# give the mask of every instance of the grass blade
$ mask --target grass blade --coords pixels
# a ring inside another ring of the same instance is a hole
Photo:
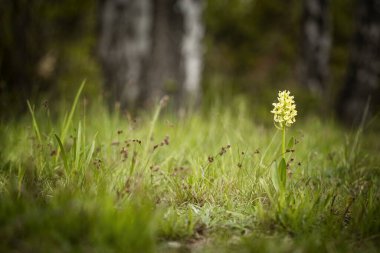
[[[64,163],[64,167],[66,171],[67,174],[69,171],[68,163],[66,153],[61,140],[57,134],[55,134],[55,137],[57,141],[62,152],[62,158]]]
[[[84,80],[81,85],[76,95],[71,109],[68,117],[67,118],[65,114],[63,129],[60,138],[61,141],[64,142],[69,128],[71,124],[74,113],[80,96],[85,84],[86,80]],[[60,149],[58,149],[56,159],[58,159],[60,153]]]
[[[65,122],[63,130],[61,136],[61,140],[64,141],[69,128],[71,124],[74,113],[80,96],[83,89],[86,81],[84,80],[81,85],[76,95],[71,109],[68,118],[67,116],[67,121]]]
[[[79,122],[77,137],[75,145],[75,155],[74,166],[75,170],[78,170],[79,166],[80,155],[81,149],[81,140],[82,136],[81,127],[81,122]]]
[[[95,148],[95,137],[92,143],[89,151],[87,155],[86,162],[85,160],[85,165],[84,167],[85,169],[88,168],[89,165],[91,161]]]
[[[32,106],[31,106],[29,101],[27,101],[27,104],[32,117],[33,125],[33,127],[35,131],[38,141],[41,142],[41,137],[39,129],[35,116],[34,111],[34,106],[32,109]]]

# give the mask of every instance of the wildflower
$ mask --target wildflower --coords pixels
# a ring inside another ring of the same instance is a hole
[[[297,113],[294,97],[290,96],[290,92],[285,90],[278,93],[278,103],[273,103],[274,109],[270,112],[274,114],[274,123],[275,127],[282,131],[282,139],[281,143],[282,149],[282,158],[278,164],[275,168],[272,175],[272,180],[273,184],[277,191],[281,190],[282,191],[286,189],[286,178],[288,174],[289,178],[292,174],[290,170],[290,163],[294,161],[293,157],[289,162],[286,162],[286,153],[293,152],[296,150],[292,149],[292,143],[288,149],[286,149],[286,128],[291,126],[295,122],[295,118]]]
[[[273,103],[274,109],[270,112],[274,114],[274,116],[275,126],[280,129],[282,129],[286,127],[290,127],[295,121],[295,117],[297,114],[296,106],[294,100],[294,96],[290,96],[290,92],[285,90],[286,91],[280,91],[278,94],[278,103]]]

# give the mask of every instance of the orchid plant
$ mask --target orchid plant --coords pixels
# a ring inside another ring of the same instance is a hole
[[[281,188],[281,189],[285,189],[286,185],[286,169],[287,167],[285,159],[286,149],[286,128],[290,127],[290,126],[296,122],[295,118],[297,115],[296,104],[295,106],[294,96],[291,96],[289,91],[285,91],[278,92],[278,103],[273,103],[274,109],[270,112],[274,114],[274,124],[276,128],[282,131],[282,158],[279,164],[275,166],[273,177],[273,182],[275,187],[277,191]]]

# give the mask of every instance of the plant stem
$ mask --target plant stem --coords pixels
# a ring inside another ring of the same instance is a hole
[[[285,154],[286,150],[285,145],[286,138],[285,137],[285,125],[282,130],[282,156],[285,160]]]

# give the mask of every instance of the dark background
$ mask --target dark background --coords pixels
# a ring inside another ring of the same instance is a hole
[[[242,98],[253,108],[263,107],[270,108],[278,90],[289,89],[295,94],[298,106],[304,112],[312,112],[330,116],[340,116],[336,108],[347,80],[350,56],[352,50],[358,22],[357,7],[359,1],[349,0],[339,0],[329,1],[329,12],[332,44],[329,65],[330,72],[326,84],[326,91],[322,96],[313,94],[300,80],[299,73],[302,39],[301,29],[304,2],[297,0],[284,1],[280,0],[210,0],[206,2],[204,13],[205,34],[204,43],[204,66],[202,82],[202,104],[207,106],[217,101],[227,104]],[[25,99],[30,99],[37,104],[43,101],[61,101],[73,97],[83,79],[87,80],[85,94],[86,98],[100,97],[103,92],[103,79],[97,55],[98,21],[99,10],[97,0],[65,0],[61,1],[47,0],[0,0],[0,86],[2,114],[18,114],[25,111]],[[377,114],[378,89],[372,94],[373,110],[372,116]],[[53,107],[60,104],[51,102]]]

